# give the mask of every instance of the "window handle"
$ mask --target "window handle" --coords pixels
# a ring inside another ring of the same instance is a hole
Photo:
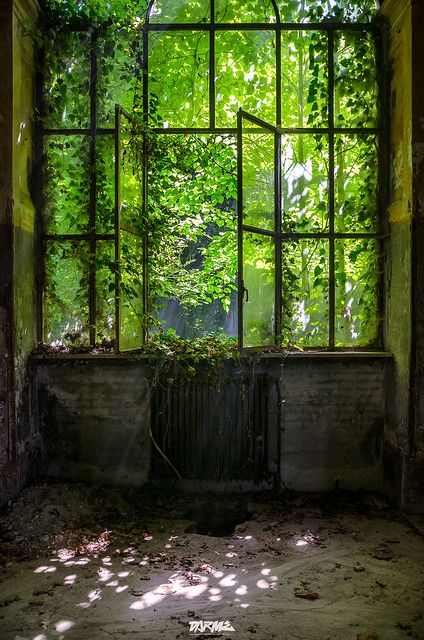
[[[246,297],[245,302],[247,303],[249,300],[249,293],[247,288],[243,286],[243,300],[246,293]]]

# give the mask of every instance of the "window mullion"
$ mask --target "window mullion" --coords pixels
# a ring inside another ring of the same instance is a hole
[[[275,341],[278,346],[281,340],[282,303],[282,240],[281,236],[282,226],[282,214],[281,205],[282,201],[281,192],[281,134],[275,132],[274,137],[275,158],[274,165],[274,188],[275,210],[275,302]]]
[[[238,230],[238,276],[237,280],[238,288],[238,344],[240,352],[243,348],[243,299],[244,293],[243,270],[243,188],[242,184],[243,174],[243,157],[242,140],[243,136],[242,127],[242,114],[239,109],[237,116],[237,208]]]
[[[335,240],[334,233],[335,229],[334,210],[334,171],[335,167],[334,156],[334,31],[330,30],[327,35],[328,39],[328,120],[329,130],[328,134],[329,154],[328,198],[329,232],[329,333],[329,348],[334,350],[335,342]]]
[[[211,18],[209,36],[209,121],[210,129],[215,129],[216,123],[216,111],[215,88],[215,0],[211,0],[210,5],[210,12]]]
[[[143,30],[143,122],[144,126],[143,139],[143,169],[142,202],[144,221],[146,221],[146,217],[148,206],[148,168],[147,137],[147,130],[149,122],[149,85],[148,78],[149,74],[148,69],[149,45],[149,30],[146,24]],[[144,230],[143,239],[143,254],[142,259],[143,281],[143,329],[142,333],[143,339],[143,344],[146,344],[148,340],[148,320],[147,315],[149,310],[148,269],[148,239],[147,230]]]
[[[148,313],[149,309],[148,288],[148,234],[146,222],[147,218],[148,188],[148,170],[147,166],[148,150],[147,134],[145,130],[143,133],[143,157],[142,159],[143,167],[142,201],[143,229],[142,251],[143,250],[142,262],[143,284],[143,329],[142,334],[143,340],[143,344],[146,344],[148,340]]]
[[[96,231],[96,137],[97,115],[97,73],[98,69],[97,50],[97,35],[93,33],[91,37],[90,66],[90,128],[92,132],[90,140],[90,188],[88,225],[89,239],[89,325],[90,346],[94,346],[96,341],[96,247],[97,244],[95,235]]]
[[[121,206],[120,197],[120,168],[121,146],[121,114],[119,106],[115,104],[115,216],[114,220],[115,232],[115,328],[116,350],[120,351],[120,332],[121,334],[120,324],[121,285],[121,257],[120,234],[120,210]]]
[[[279,28],[276,32],[276,93],[276,122],[277,126],[281,125],[282,119],[282,101],[281,78],[282,68],[281,61],[281,31]]]

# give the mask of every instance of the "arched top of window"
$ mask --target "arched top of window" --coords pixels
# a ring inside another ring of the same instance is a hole
[[[148,11],[148,22],[153,23],[191,23],[195,24],[202,23],[210,23],[213,17],[216,23],[273,23],[278,21],[278,9],[276,0],[264,0],[260,3],[256,0],[214,0],[214,16],[211,16],[211,0],[154,0],[150,5]]]
[[[154,24],[207,24],[213,20],[216,24],[229,23],[267,23],[284,22],[288,23],[309,22],[317,23],[329,20],[335,20],[341,22],[369,22],[376,16],[381,3],[377,0],[231,0],[214,0],[214,16],[211,16],[211,0],[150,0],[147,12],[147,22]]]

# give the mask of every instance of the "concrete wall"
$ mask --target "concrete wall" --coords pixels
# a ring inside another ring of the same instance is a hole
[[[383,357],[366,358],[340,355],[288,358],[283,364],[281,397],[283,402],[281,448],[281,478],[283,486],[302,491],[327,491],[339,487],[345,489],[381,489],[382,467],[381,460],[385,421],[385,382],[387,371],[391,369],[391,360]]]
[[[2,244],[0,259],[0,505],[19,492],[23,485],[37,477],[41,467],[41,444],[36,417],[35,387],[32,383],[33,372],[28,365],[28,356],[36,343],[36,325],[34,279],[35,269],[35,210],[30,193],[30,183],[32,171],[33,121],[35,97],[35,53],[32,39],[28,34],[28,27],[35,27],[37,18],[37,5],[35,0],[3,0],[0,4],[0,189],[0,235]]]
[[[424,6],[419,0],[386,0],[381,7],[389,39],[390,95],[390,156],[391,178],[389,191],[387,261],[386,269],[387,281],[386,295],[387,303],[385,320],[386,348],[394,354],[394,376],[388,382],[387,418],[383,451],[384,485],[386,492],[398,496],[400,505],[410,511],[424,511],[424,349],[424,108],[424,87],[422,82],[424,58],[424,42],[422,36],[424,25]]]
[[[267,413],[265,438],[268,450],[265,454],[271,474],[280,471],[282,486],[297,490],[326,491],[338,486],[344,489],[379,489],[381,485],[381,456],[385,417],[384,404],[384,386],[386,373],[391,364],[390,358],[375,356],[320,356],[310,357],[306,355],[255,366],[255,376],[267,375],[269,390],[261,385],[261,393],[267,396],[267,402],[262,405]],[[75,356],[49,361],[40,361],[38,368],[38,382],[41,423],[47,449],[49,475],[63,479],[141,484],[147,479],[150,467],[151,447],[150,443],[149,380],[151,372],[142,361],[113,358],[82,359]],[[217,447],[211,439],[209,420],[196,398],[196,407],[190,406],[191,394],[181,394],[178,403],[185,401],[182,411],[185,418],[184,428],[175,422],[180,431],[177,444],[181,444],[184,435],[184,454],[195,462],[207,457],[214,478],[213,456],[219,457],[219,435],[217,424],[213,425]],[[239,429],[253,429],[247,414],[242,425],[240,416],[245,415],[246,388],[239,396],[239,407],[233,400],[225,406],[227,430],[232,443],[243,443],[243,437],[231,437],[231,411]],[[185,479],[194,480],[191,465],[183,466],[176,445],[165,452],[177,468],[186,470]],[[216,413],[212,405],[215,386],[213,382],[205,411]],[[225,394],[222,387],[216,394],[215,402],[219,402]],[[197,415],[193,430],[186,426],[193,415]],[[246,475],[232,479],[246,480],[253,478],[247,468]],[[205,480],[203,464],[199,469],[199,479]],[[275,394],[274,380],[280,384],[280,394]],[[172,433],[173,419],[166,426]]]
[[[13,411],[13,395],[9,392],[13,384],[13,355],[10,350],[11,338],[13,327],[13,308],[11,304],[12,288],[12,245],[12,217],[13,213],[12,184],[12,128],[13,110],[12,93],[13,89],[12,62],[12,10],[8,3],[1,3],[0,8],[0,62],[2,69],[0,87],[0,195],[0,236],[1,240],[0,263],[0,470],[5,469],[12,453],[11,448],[10,415]],[[2,477],[0,488],[6,482]]]
[[[404,503],[406,508],[411,511],[424,513],[424,86],[423,82],[424,50],[424,6],[421,1],[416,0],[412,2],[412,112],[412,169],[413,205],[412,246],[411,266],[412,270],[412,347],[411,370],[411,421],[409,433],[409,446],[405,469]]]
[[[147,479],[150,462],[149,411],[149,371],[142,362],[116,358],[77,359],[41,364],[38,368],[38,381],[40,428],[45,442],[47,461],[46,471],[48,476],[70,480],[111,484],[141,486]]]
[[[386,244],[386,294],[385,339],[386,348],[394,354],[393,378],[389,380],[386,429],[383,452],[385,474],[384,485],[387,492],[398,497],[400,504],[402,500],[404,465],[408,444],[410,393],[410,370],[412,337],[411,314],[411,245],[412,195],[412,129],[411,125],[412,103],[411,83],[412,37],[411,6],[409,1],[385,0],[382,10],[388,42],[386,54],[389,91],[386,107],[390,109],[390,161],[388,165],[390,176],[387,195],[388,203],[386,222],[388,237]]]

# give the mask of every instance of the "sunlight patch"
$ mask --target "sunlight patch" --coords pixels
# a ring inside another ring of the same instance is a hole
[[[263,579],[261,579],[256,583],[258,588],[263,589],[267,589],[270,587],[269,583],[265,580]]]
[[[51,573],[57,571],[57,567],[51,566],[40,566],[34,570],[34,573]]]
[[[57,632],[65,632],[72,628],[73,627],[75,623],[73,621],[67,620],[63,619],[65,620],[61,620],[54,625]]]
[[[222,579],[219,583],[222,586],[235,586],[237,583],[237,581],[233,579],[236,578],[236,574],[228,574],[227,576]]]

